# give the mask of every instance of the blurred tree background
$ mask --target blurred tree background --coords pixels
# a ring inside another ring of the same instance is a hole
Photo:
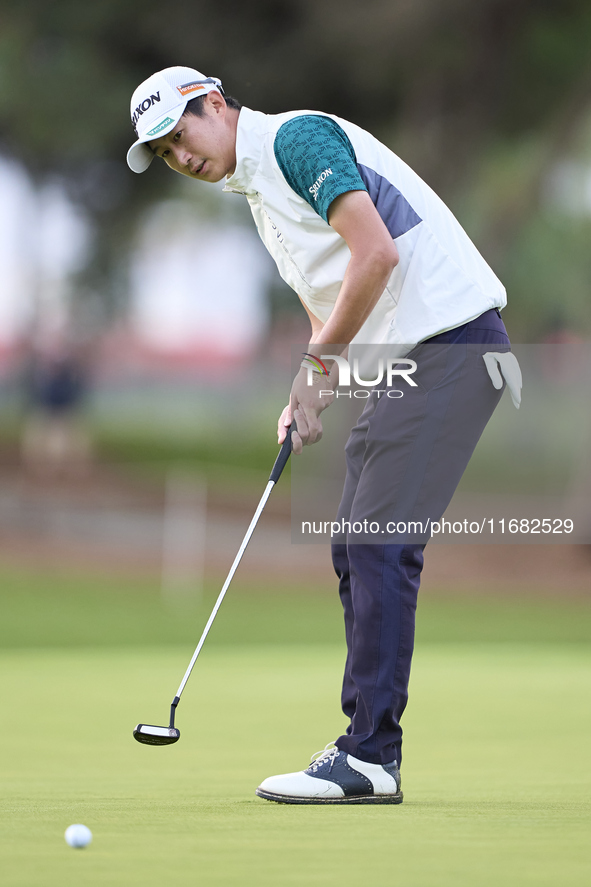
[[[213,573],[232,558],[277,452],[275,428],[291,384],[291,347],[306,341],[310,326],[294,293],[285,286],[258,239],[244,199],[173,174],[159,161],[140,177],[127,169],[126,153],[135,136],[130,123],[129,100],[138,84],[161,67],[182,64],[221,78],[226,91],[251,108],[269,113],[308,108],[340,115],[371,131],[414,168],[446,201],[508,289],[507,327],[515,344],[591,340],[591,3],[587,0],[247,0],[214,3],[144,0],[0,0],[0,445],[0,560],[104,569],[160,571],[165,591],[174,534],[204,553],[188,584],[198,588],[205,566]],[[474,488],[505,494],[584,496],[590,487],[584,389],[572,384],[567,345],[561,366],[552,347],[552,374],[544,362],[518,415],[510,404],[471,465]],[[587,562],[565,547],[558,558],[555,545],[518,553],[463,559],[469,589],[527,584],[558,589],[589,587]],[[305,555],[289,542],[289,485],[283,482],[272,501],[252,574],[266,575],[273,554],[279,575],[301,580],[304,559],[314,583],[328,564],[320,545]],[[49,414],[48,402],[64,398],[70,387],[70,415]],[[457,573],[443,561],[438,583],[456,588]]]
[[[590,271],[591,197],[591,3],[581,0],[368,0],[362,6],[351,0],[220,0],[216,5],[176,0],[163,4],[154,0],[100,0],[88,5],[75,0],[2,0],[0,7],[0,152],[18,158],[38,179],[57,175],[94,220],[94,245],[81,276],[80,293],[96,291],[115,313],[126,302],[125,258],[137,225],[149,204],[169,193],[176,185],[163,166],[140,178],[127,169],[124,156],[133,137],[128,112],[130,95],[138,83],[158,68],[181,63],[222,78],[226,90],[250,107],[272,113],[294,108],[312,108],[337,113],[369,129],[402,156],[451,206],[509,290],[508,325],[515,341],[537,341],[561,330],[591,331]]]

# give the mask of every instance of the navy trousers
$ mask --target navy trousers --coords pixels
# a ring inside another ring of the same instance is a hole
[[[396,399],[372,397],[351,433],[346,448],[347,475],[337,519],[385,526],[387,521],[439,519],[449,503],[479,439],[503,392],[494,388],[482,358],[484,351],[510,351],[510,343],[498,311],[491,310],[465,325],[438,335],[415,347],[408,357],[416,360],[418,389],[413,396]],[[415,536],[410,540],[398,536],[378,545],[369,536],[351,536],[332,545],[333,566],[339,579],[339,591],[344,611],[347,651],[341,706],[350,723],[346,733],[335,742],[339,749],[369,763],[401,762],[402,731],[399,723],[408,699],[408,686],[414,642],[415,614],[426,539]]]

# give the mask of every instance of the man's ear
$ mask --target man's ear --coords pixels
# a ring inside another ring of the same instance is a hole
[[[205,103],[210,105],[212,111],[216,114],[223,116],[225,115],[226,103],[221,94],[215,90],[211,90],[205,97]]]

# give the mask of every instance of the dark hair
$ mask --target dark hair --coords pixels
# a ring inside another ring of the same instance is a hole
[[[188,114],[193,116],[202,117],[204,113],[203,108],[204,100],[207,98],[205,94],[197,97],[189,101],[186,106],[183,115]],[[243,105],[236,99],[230,96],[224,94],[223,96],[228,107],[240,111]]]

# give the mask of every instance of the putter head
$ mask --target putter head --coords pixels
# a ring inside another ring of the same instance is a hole
[[[180,738],[180,731],[174,727],[166,727],[142,724],[138,724],[133,731],[134,738],[140,743],[157,746],[173,744]]]

